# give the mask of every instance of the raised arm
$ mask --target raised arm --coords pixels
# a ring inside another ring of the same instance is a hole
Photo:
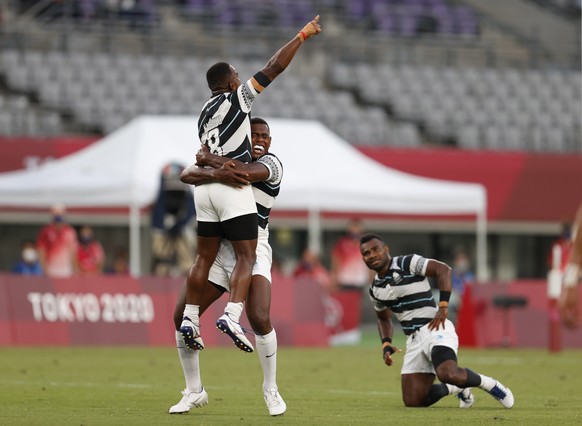
[[[301,45],[309,38],[321,32],[321,28],[318,22],[319,20],[319,14],[312,21],[305,25],[305,27],[291,40],[276,52],[261,71],[271,82],[287,68]],[[253,80],[253,84],[257,83]]]

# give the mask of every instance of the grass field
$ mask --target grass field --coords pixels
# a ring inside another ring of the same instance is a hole
[[[569,350],[555,356],[543,350],[461,350],[459,364],[498,378],[511,387],[517,400],[514,409],[507,410],[481,390],[474,390],[476,401],[472,409],[460,410],[456,398],[448,396],[429,409],[411,409],[402,407],[399,372],[402,357],[397,355],[397,364],[390,368],[383,366],[378,340],[368,335],[360,346],[323,349],[281,348],[279,352],[279,388],[289,407],[284,417],[271,418],[268,414],[261,393],[261,371],[256,354],[245,354],[233,348],[208,348],[201,354],[202,378],[210,398],[209,405],[192,411],[186,415],[169,415],[166,410],[179,400],[184,384],[176,351],[172,348],[109,348],[2,348],[0,371],[0,425],[224,425],[228,424],[255,425],[268,424],[297,425],[448,424],[582,425],[582,351]]]

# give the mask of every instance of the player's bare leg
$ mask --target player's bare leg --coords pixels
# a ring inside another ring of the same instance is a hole
[[[435,375],[428,373],[413,373],[411,374],[402,374],[401,378],[402,394],[404,405],[407,407],[423,407],[427,406],[425,402],[431,388],[435,379]]]
[[[231,241],[235,255],[236,261],[229,283],[230,287],[230,297],[223,315],[219,318],[216,324],[219,329],[230,337],[238,348],[245,352],[253,352],[254,348],[248,339],[239,323],[240,319],[251,281],[252,269],[256,260],[256,253],[257,239],[252,240],[239,240]]]
[[[200,294],[201,289],[207,284],[210,269],[217,255],[222,239],[221,237],[204,237],[198,236],[198,249],[196,259],[190,270],[187,278],[186,301],[182,322],[180,330],[188,347],[192,349],[204,349],[201,344],[199,322]]]
[[[277,338],[276,333],[271,324],[270,315],[271,293],[271,283],[263,275],[253,275],[247,298],[247,315],[250,324],[255,334],[256,347],[259,357],[264,377],[262,386],[264,399],[270,415],[275,416],[282,415],[286,410],[286,406],[285,402],[279,393],[276,381],[277,351]]]
[[[493,378],[475,372],[467,368],[458,367],[456,354],[451,348],[443,346],[434,346],[431,352],[431,358],[435,367],[438,379],[443,383],[461,388],[472,388],[477,387],[487,392],[498,401],[506,408],[511,408],[514,404],[514,398],[511,390]]]
[[[174,313],[174,322],[176,330],[176,344],[178,353],[184,376],[186,386],[182,393],[182,397],[180,401],[169,409],[169,413],[174,414],[179,414],[188,412],[193,407],[198,408],[208,403],[208,396],[201,383],[199,360],[199,350],[193,350],[187,347],[180,331],[186,300],[186,289],[187,285],[185,282],[179,291]],[[208,283],[199,290],[196,300],[199,300],[199,315],[201,316],[205,310],[223,294],[222,290],[208,282]],[[203,348],[203,344],[200,338],[200,342]]]

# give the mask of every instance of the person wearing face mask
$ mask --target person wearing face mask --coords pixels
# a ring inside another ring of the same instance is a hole
[[[331,291],[330,296],[335,299],[342,308],[342,314],[337,329],[332,332],[331,344],[357,344],[361,338],[360,324],[361,324],[363,293],[370,279],[370,272],[362,260],[359,248],[359,242],[363,229],[360,218],[354,218],[349,221],[346,233],[334,243],[331,254]]]
[[[51,209],[51,222],[41,228],[37,238],[36,245],[38,251],[40,263],[45,274],[50,277],[70,277],[74,275],[76,268],[76,256],[78,244],[77,236],[73,227],[66,223],[64,217],[66,210],[63,204],[55,204]]]
[[[306,278],[310,279],[320,284],[323,289],[327,290],[328,292],[331,284],[331,278],[329,273],[325,267],[321,263],[318,256],[313,251],[307,248],[303,251],[301,262],[293,272],[293,277],[297,279]]]
[[[104,251],[102,246],[94,237],[92,227],[85,225],[79,229],[79,243],[77,251],[77,262],[79,275],[96,275],[102,273],[105,259]]]
[[[32,275],[37,276],[41,276],[43,273],[41,265],[39,260],[38,253],[36,249],[33,241],[29,240],[25,240],[22,244],[21,258],[12,268],[11,272],[15,274],[31,276]]]

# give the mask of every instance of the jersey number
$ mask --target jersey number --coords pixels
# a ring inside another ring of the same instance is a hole
[[[220,155],[219,136],[219,128],[215,128],[202,135],[201,142],[208,147],[211,153],[216,155]]]

